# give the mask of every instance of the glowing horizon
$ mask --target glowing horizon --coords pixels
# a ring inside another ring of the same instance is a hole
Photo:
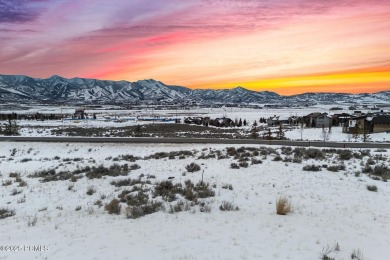
[[[42,78],[56,74],[69,78],[75,77],[133,81],[152,78],[170,85],[178,85],[191,88],[227,89],[239,86],[256,91],[268,90],[285,95],[313,92],[369,93],[390,90],[390,10],[390,2],[385,0],[347,0],[319,2],[314,0],[220,0],[216,1],[198,0],[125,1],[115,0],[108,3],[104,0],[88,1],[53,0],[13,1],[0,0],[0,74],[20,74]]]

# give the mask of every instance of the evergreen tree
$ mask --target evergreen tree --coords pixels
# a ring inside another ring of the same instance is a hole
[[[141,127],[140,125],[137,125],[135,130],[134,135],[137,137],[141,137],[142,136],[142,132]]]
[[[258,132],[257,125],[256,121],[255,121],[252,126],[251,131],[251,138],[253,139],[257,139],[259,137]]]

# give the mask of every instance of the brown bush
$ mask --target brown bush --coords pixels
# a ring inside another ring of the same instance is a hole
[[[283,196],[280,196],[276,203],[276,213],[279,215],[286,215],[293,212],[293,208],[290,200],[287,198]]]

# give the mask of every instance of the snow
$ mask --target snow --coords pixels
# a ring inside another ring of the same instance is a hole
[[[16,215],[0,220],[0,240],[2,245],[46,245],[50,250],[43,252],[0,252],[1,256],[7,259],[47,258],[52,259],[266,259],[319,259],[325,248],[340,244],[340,250],[329,254],[337,259],[349,259],[352,251],[358,248],[366,259],[385,259],[390,253],[390,207],[388,201],[390,186],[387,182],[375,181],[364,175],[356,178],[354,173],[361,168],[361,160],[355,159],[346,162],[347,170],[334,173],[324,170],[317,172],[302,172],[302,166],[310,163],[334,165],[335,158],[328,158],[323,161],[305,161],[301,164],[272,161],[274,155],[269,155],[261,164],[235,170],[228,168],[233,158],[219,160],[215,159],[196,159],[202,152],[206,153],[211,149],[225,149],[226,145],[174,144],[104,144],[26,143],[4,142],[0,144],[0,178],[2,182],[11,179],[9,173],[18,171],[28,187],[18,187],[16,182],[9,186],[2,186],[0,190],[0,207],[15,209]],[[196,149],[196,156],[181,160],[157,159],[136,161],[142,168],[130,172],[128,177],[136,178],[141,174],[156,176],[156,181],[174,177],[173,182],[183,182],[190,178],[194,183],[202,179],[199,172],[183,174],[186,165],[195,161],[204,169],[204,181],[215,185],[216,197],[206,199],[211,207],[211,212],[204,213],[197,210],[171,214],[166,211],[156,213],[137,219],[126,219],[124,215],[110,215],[102,209],[92,204],[104,194],[108,197],[102,201],[106,204],[120,192],[109,183],[114,179],[120,179],[125,177],[108,177],[90,180],[85,177],[75,182],[72,192],[67,187],[72,184],[69,180],[43,183],[26,176],[39,170],[57,167],[61,170],[74,170],[78,167],[103,164],[107,166],[116,163],[106,157],[114,158],[125,153],[143,157],[158,152],[164,152]],[[295,209],[292,214],[280,216],[275,213],[275,201],[281,194],[290,198]],[[218,208],[222,201],[234,202],[241,210],[232,212],[222,212]],[[379,192],[368,192],[366,184],[376,184]],[[371,154],[381,154],[387,157],[387,166],[390,152],[371,150]],[[66,164],[62,158],[83,158],[83,160]],[[28,227],[27,223],[33,216],[37,216],[37,225]],[[91,196],[86,195],[86,190],[93,185],[97,192]],[[10,196],[12,189],[22,190],[21,194]],[[223,184],[232,184],[233,190],[222,189]],[[27,202],[17,203],[24,195]],[[76,206],[82,206],[81,211],[75,211]],[[33,160],[22,163],[26,157]],[[53,156],[60,156],[61,160],[55,160]]]
[[[322,106],[306,108],[272,109],[260,109],[238,108],[227,107],[219,108],[202,108],[187,110],[156,110],[152,108],[148,108],[140,110],[122,110],[114,108],[86,110],[86,114],[97,114],[97,120],[86,120],[42,121],[24,120],[18,121],[18,125],[23,127],[20,132],[22,136],[50,136],[50,128],[65,128],[75,126],[85,128],[110,128],[149,124],[154,123],[140,120],[126,120],[141,117],[180,118],[183,123],[185,118],[200,116],[204,117],[217,118],[227,117],[233,119],[246,119],[249,125],[241,128],[248,134],[255,119],[258,123],[260,117],[267,118],[275,116],[282,118],[287,118],[291,116],[301,116],[316,112],[327,112],[332,115],[334,111],[329,110],[333,106]],[[302,132],[299,126],[283,126],[283,130],[287,139],[294,140],[324,141],[323,128],[304,128]],[[342,127],[332,127],[331,132],[326,128],[326,141],[335,142],[360,142],[363,140],[352,138],[351,134],[342,133]],[[23,113],[38,113],[47,114],[56,113],[73,114],[75,110],[69,107],[32,107],[28,110],[23,111]],[[390,133],[376,133],[369,135],[369,141],[376,142],[390,142]],[[272,129],[275,137],[278,130],[278,126]],[[114,119],[114,118],[119,120],[106,120],[107,117]],[[267,124],[256,123],[261,127]],[[14,111],[4,111],[1,113],[10,113]],[[261,137],[263,132],[259,132]],[[268,134],[268,130],[264,131]]]
[[[11,93],[24,96],[28,97],[29,96],[24,93],[17,90],[8,88],[4,88],[0,87],[0,91],[1,90]]]
[[[361,138],[355,140],[351,134],[342,133],[342,127],[332,127],[330,134],[328,129],[324,129],[327,133],[327,141],[334,142],[362,142]],[[323,141],[323,128],[304,128],[302,134],[302,139],[310,141]],[[370,134],[370,141],[377,142],[386,142],[390,141],[390,133],[376,133],[374,134]],[[301,133],[299,127],[291,130],[287,130],[285,134],[286,138],[293,140],[301,140]]]

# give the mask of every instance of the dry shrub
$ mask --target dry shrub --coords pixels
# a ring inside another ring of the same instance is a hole
[[[377,192],[378,189],[376,185],[367,185],[366,187],[368,191]]]
[[[293,212],[293,207],[290,200],[287,198],[283,196],[280,196],[276,203],[276,213],[279,215],[286,215]]]
[[[115,199],[112,200],[112,201],[105,206],[105,210],[108,211],[109,214],[118,214],[116,215],[120,214],[121,210],[121,206],[119,200]]]

